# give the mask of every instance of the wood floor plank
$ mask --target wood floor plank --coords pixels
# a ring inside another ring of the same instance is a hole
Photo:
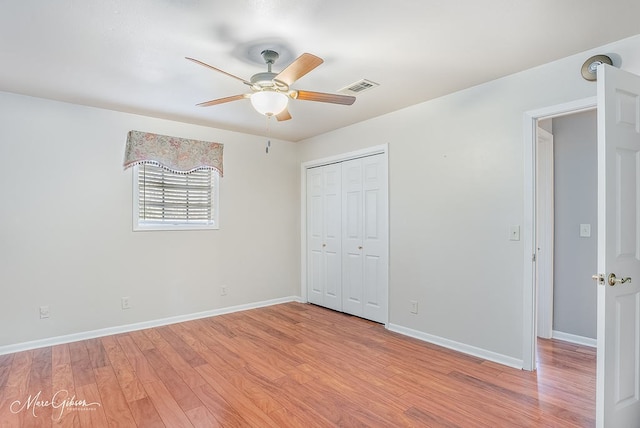
[[[210,412],[214,417],[220,426],[229,427],[247,427],[251,425],[241,416],[241,409],[232,406],[226,401],[224,397],[217,392],[211,385],[205,384],[205,385],[195,388],[194,391]]]
[[[109,426],[105,412],[105,407],[106,403],[103,402],[96,383],[85,384],[87,385],[76,386],[77,399],[86,401],[84,402],[91,404],[84,409],[76,411],[82,427],[107,427]]]
[[[418,425],[428,427],[451,428],[462,428],[462,426],[446,420],[442,417],[435,413],[432,413],[425,410],[414,407],[410,407],[406,412],[405,410],[405,415],[412,420]]]
[[[145,397],[134,401],[129,402],[129,406],[137,427],[140,428],[164,428],[165,425],[153,404],[147,396],[145,391]]]
[[[146,358],[132,338],[130,334],[117,336],[117,340],[135,373],[141,383],[145,383],[158,381],[158,377],[153,369],[149,364]],[[151,345],[147,350],[154,349]]]
[[[216,337],[217,341],[232,353],[236,355],[240,355],[243,361],[242,366],[251,365],[254,369],[258,371],[267,378],[272,380],[284,376],[284,373],[264,360],[264,354],[263,349],[257,346],[256,343],[251,341],[239,334],[231,338],[225,335],[220,335]],[[228,319],[225,323],[229,323]]]
[[[144,352],[144,354],[150,353],[154,355],[158,354],[162,356],[171,367],[172,371],[176,373],[189,387],[201,386],[205,382],[194,367],[198,365],[206,364],[206,360],[201,357],[193,350],[188,351],[184,349],[187,345],[174,334],[166,333],[163,334],[160,329],[154,330],[146,330],[145,333],[149,339],[154,345],[154,349],[149,350]],[[180,347],[179,351],[175,346]],[[167,336],[171,341],[167,341]],[[157,369],[155,373],[160,373]]]
[[[336,426],[355,426],[372,427],[395,426],[387,421],[382,421],[379,415],[376,415],[367,408],[359,407],[348,399],[338,390],[332,389],[320,382],[311,382],[303,384],[297,384],[289,382],[283,382],[279,385],[289,396],[294,394],[302,400],[310,407],[324,418]]]
[[[397,400],[397,396],[378,388],[347,371],[337,371],[328,365],[320,364],[306,365],[301,366],[317,380],[313,384],[320,384],[325,388],[332,391],[334,395],[342,396],[343,401],[352,403],[356,408],[371,411],[380,421],[392,426],[406,426],[408,421],[403,415],[409,406],[404,402]]]
[[[264,413],[269,414],[275,411],[280,410],[283,406],[269,390],[265,389],[262,385],[253,381],[249,370],[243,368],[231,371],[227,370],[221,370],[216,368],[217,375],[225,379],[239,391],[240,391],[257,407]]]
[[[192,389],[182,379],[172,366],[162,355],[158,349],[153,349],[143,352],[151,367],[153,367],[159,378],[166,387],[175,401],[179,404],[183,411],[185,411],[202,406],[201,402],[194,393]],[[200,385],[204,384],[204,381],[197,384]]]
[[[30,373],[33,360],[34,351],[24,351],[24,352],[15,353],[11,366],[10,372],[6,382],[5,387],[17,389],[22,394],[26,393],[29,381],[29,373]]]
[[[592,348],[554,340],[538,340],[538,371],[528,373],[388,331],[380,324],[308,304],[288,303],[257,309],[0,356],[0,427],[92,427],[115,426],[138,427],[361,427],[594,427],[596,351]],[[58,421],[52,408],[34,406],[12,413],[12,402],[24,403],[40,391],[40,398],[50,399],[57,391],[68,391],[68,396],[94,404],[87,409],[80,407],[66,409]],[[33,410],[39,415],[51,414],[34,420]]]
[[[215,367],[224,367],[231,370],[235,365],[220,352],[220,344],[216,342],[206,334],[203,333],[201,324],[196,321],[191,321],[188,329],[184,327],[184,323],[176,324],[172,326],[178,333],[183,340],[201,357],[209,364]],[[235,367],[238,368],[245,366],[243,360],[240,364],[236,364]],[[238,359],[236,357],[234,361]]]
[[[164,383],[160,381],[156,381],[143,384],[147,393],[164,424],[168,427],[191,427],[193,426],[181,407],[174,399]]]
[[[207,385],[212,387],[219,395],[225,397],[225,400],[233,406],[243,409],[242,416],[251,426],[270,427],[278,428],[276,424],[256,405],[256,403],[230,382],[223,378],[215,369],[208,365],[198,366],[197,369],[207,381]]]
[[[234,351],[226,346],[221,340],[222,336],[212,325],[210,318],[205,320],[197,320],[193,322],[197,324],[197,333],[200,340],[208,349],[204,351],[206,356],[202,356],[210,363],[217,367],[225,365],[231,368],[240,368],[246,366],[246,361]]]
[[[25,352],[16,353],[12,359],[10,371],[4,387],[0,392],[0,426],[13,427],[25,426],[25,421],[29,421],[35,417],[33,413],[34,406],[29,407],[27,401],[33,397],[37,392],[31,393],[28,388],[32,364],[33,362],[34,351],[23,351]]]
[[[98,368],[103,367],[107,365],[107,356],[105,351],[101,340],[97,338],[85,340],[85,343],[89,359],[93,368]]]
[[[74,383],[71,365],[71,358],[69,352],[69,348],[67,344],[52,346],[52,391],[56,398],[56,401],[70,399],[77,396]],[[80,427],[80,420],[76,411],[64,411],[63,406],[55,409],[53,416],[53,427]]]
[[[9,375],[12,362],[13,362],[14,354],[9,354],[5,355],[0,355],[0,390],[6,385]]]
[[[135,426],[135,421],[117,379],[116,375],[111,366],[102,366],[94,369],[97,387],[101,397],[101,401],[104,412],[110,426]]]
[[[104,348],[110,363],[114,371],[126,400],[130,403],[135,401],[142,400],[147,397],[145,390],[120,345],[115,336],[109,336],[101,338]]]
[[[209,428],[222,427],[222,426],[208,409],[204,405],[187,411],[186,413],[194,427],[199,428]]]
[[[71,366],[74,378],[75,387],[95,384],[95,377],[93,371],[92,363],[86,346],[86,342],[82,341],[69,343],[69,351],[71,358]]]
[[[279,427],[288,427],[286,426],[295,427],[320,428],[330,426],[329,421],[325,421],[300,414],[283,407],[276,411],[270,413],[270,417]]]
[[[283,383],[302,384],[296,380],[298,376],[294,376],[278,379],[277,382],[272,382],[253,372],[247,367],[242,374],[251,384],[256,385],[263,391],[280,404],[289,413],[296,415],[296,419],[301,419],[310,423],[314,421],[322,426],[333,426],[333,424],[312,408],[310,404],[304,401],[300,396],[290,394],[282,387]],[[223,377],[228,374],[222,373]]]
[[[146,335],[145,330],[139,330],[137,331],[133,331],[127,334],[128,337],[131,338],[141,352],[156,348]]]
[[[24,426],[23,423],[25,415],[23,410],[22,410],[13,403],[17,400],[23,400],[26,398],[15,388],[6,386],[0,390],[0,428],[8,428]]]
[[[33,359],[30,372],[28,389],[29,393],[37,397],[39,402],[53,402],[52,381],[52,363],[51,346],[33,350]],[[37,418],[33,418],[31,421],[34,427],[51,427],[52,423],[53,409],[51,405],[38,406],[36,403],[37,409]]]
[[[196,367],[208,363],[193,349],[174,331],[175,329],[171,326],[165,326],[157,329],[160,334],[170,345],[173,350],[185,361],[193,367]]]

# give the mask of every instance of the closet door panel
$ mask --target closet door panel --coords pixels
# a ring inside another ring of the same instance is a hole
[[[381,273],[385,269],[382,265],[383,261],[381,257],[369,254],[365,257],[364,268],[364,280],[368,284],[364,291],[364,299],[363,314],[366,308],[368,313],[372,313],[374,309],[378,311],[382,309],[381,304],[384,300],[381,295],[385,289],[384,285],[381,281],[383,280]],[[374,316],[374,320],[378,321]]]
[[[362,273],[363,265],[362,243],[363,239],[363,224],[362,159],[357,159],[342,162],[342,177],[343,187],[342,191],[343,209],[342,221],[344,226],[342,239],[343,243],[343,271],[342,275],[343,291],[343,310],[347,313],[358,316],[362,316],[363,310],[363,277]]]
[[[340,163],[321,167],[323,178],[323,226],[322,243],[323,265],[324,269],[323,276],[323,305],[331,309],[342,310],[342,262],[341,258],[342,252],[342,196],[341,192],[342,170]]]
[[[369,319],[380,322],[387,322],[388,316],[388,260],[387,252],[388,244],[387,233],[388,211],[386,202],[387,198],[387,176],[386,165],[382,155],[376,155],[362,159],[363,165],[363,181],[364,207],[363,255],[364,261],[363,272],[364,294],[363,317]]]
[[[322,239],[324,230],[323,221],[324,212],[323,205],[323,175],[321,169],[309,169],[307,172],[307,298],[309,302],[321,305],[323,305],[324,284],[324,272]]]
[[[324,293],[322,284],[324,275],[322,274],[323,268],[322,260],[323,258],[321,251],[311,250],[309,254],[308,273],[309,271],[308,280],[309,287],[308,292],[308,300],[309,302],[322,305],[323,301],[322,297]]]

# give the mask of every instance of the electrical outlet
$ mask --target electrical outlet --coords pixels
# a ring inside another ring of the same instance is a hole
[[[418,312],[418,301],[413,300],[411,301],[410,302],[410,312],[413,314],[417,314]]]
[[[221,286],[220,293],[221,296],[226,296],[228,291],[228,287],[225,285],[223,286]]]
[[[130,309],[130,297],[122,297],[121,300],[121,306],[123,310],[128,309]]]
[[[39,310],[40,318],[40,319],[44,319],[49,318],[50,314],[50,311],[49,306],[40,306]]]

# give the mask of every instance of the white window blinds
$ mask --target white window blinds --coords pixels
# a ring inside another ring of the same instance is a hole
[[[216,217],[214,200],[216,196],[214,192],[217,172],[210,170],[199,170],[184,174],[175,173],[151,164],[143,164],[138,166],[137,176],[138,206],[138,224],[142,226],[146,224],[189,224],[212,225]]]

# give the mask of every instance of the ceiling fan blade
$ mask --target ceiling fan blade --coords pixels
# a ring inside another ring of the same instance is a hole
[[[301,100],[315,101],[322,102],[338,104],[347,105],[351,105],[355,102],[356,98],[353,96],[335,94],[323,93],[310,91],[306,91],[298,90],[293,98]]]
[[[185,57],[186,59],[216,71],[238,80],[242,82],[247,85],[252,86],[252,83],[244,79],[224,71],[196,59],[188,57]]]
[[[292,117],[289,111],[288,112],[288,108],[284,107],[286,108],[281,112],[276,115],[276,119],[279,121],[283,121],[290,120]]]
[[[237,100],[248,98],[250,97],[250,94],[239,94],[241,95],[236,95],[217,99],[197,104],[197,106],[204,107],[212,106]]]
[[[278,80],[290,85],[311,71],[324,62],[323,59],[308,53],[303,53],[299,57],[276,76],[274,80]]]

